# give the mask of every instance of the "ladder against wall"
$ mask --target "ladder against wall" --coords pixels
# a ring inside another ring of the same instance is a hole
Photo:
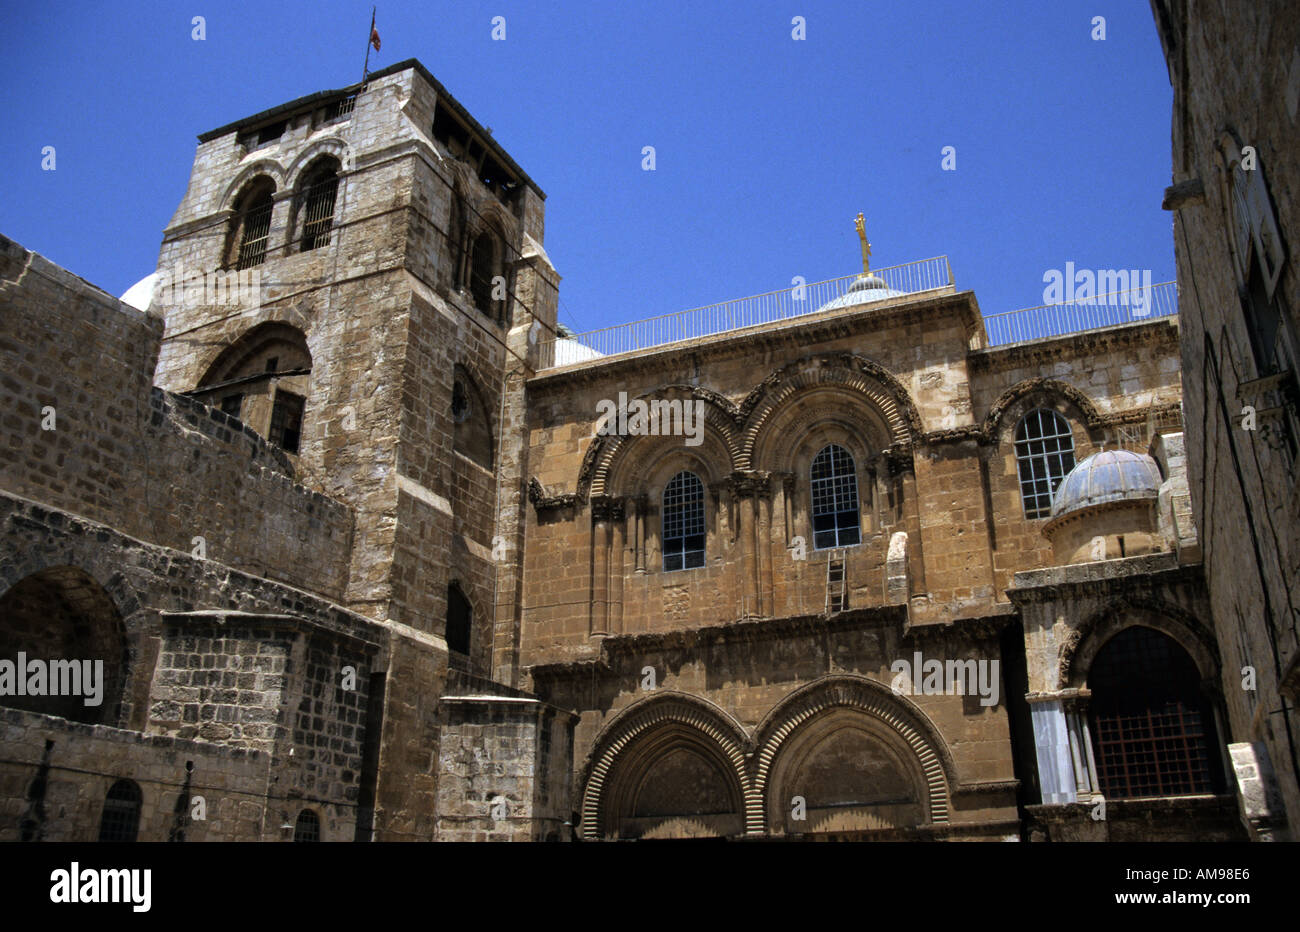
[[[843,550],[837,550],[830,554],[827,563],[825,613],[832,614],[844,611],[847,607],[847,575],[845,555]]]

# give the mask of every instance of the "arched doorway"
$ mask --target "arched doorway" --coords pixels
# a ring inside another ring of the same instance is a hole
[[[126,642],[124,624],[111,597],[91,576],[74,566],[52,567],[28,576],[0,595],[0,659],[16,663],[21,653],[26,665],[36,662],[45,665],[42,695],[25,688],[26,695],[16,695],[9,689],[0,694],[0,704],[92,724],[117,724],[125,669]],[[72,695],[69,684],[81,690]],[[57,683],[60,694],[52,695]],[[15,676],[25,675],[15,668]]]
[[[602,824],[602,836],[627,839],[721,838],[740,835],[744,832],[743,793],[730,765],[712,741],[685,724],[671,722],[642,735],[624,750],[611,776]]]
[[[847,834],[910,829],[928,822],[926,778],[912,750],[893,731],[859,709],[833,708],[804,722],[784,740],[773,765],[768,790],[767,825],[770,834]]]

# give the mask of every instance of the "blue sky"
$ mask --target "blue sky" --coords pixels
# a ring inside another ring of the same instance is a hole
[[[1048,269],[1150,269],[1155,283],[1175,277],[1170,217],[1159,204],[1169,180],[1171,92],[1152,15],[1146,2],[868,2],[398,3],[378,5],[382,51],[371,55],[371,69],[418,57],[548,193],[545,246],[561,275],[560,320],[580,331],[766,291],[853,273],[861,267],[852,217],[863,210],[877,267],[947,254],[959,288],[973,288],[985,314],[1040,304]],[[345,86],[359,80],[372,4],[347,2],[0,3],[6,128],[0,139],[0,232],[116,295],[154,268],[163,231],[185,189],[199,133],[316,90]],[[657,171],[641,171],[641,149],[655,146]],[[506,41],[491,40],[491,19],[506,17]],[[942,147],[956,148],[956,171],[941,170]],[[56,171],[41,171],[42,148],[56,149]],[[206,17],[206,40],[191,39],[194,15]],[[790,37],[795,15],[806,19],[806,41]],[[1106,17],[1105,41],[1090,38],[1095,16]]]

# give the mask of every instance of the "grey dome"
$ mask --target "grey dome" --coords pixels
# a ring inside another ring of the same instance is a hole
[[[844,294],[820,306],[818,312],[845,308],[893,297],[903,296],[906,293],[890,289],[883,279],[874,275],[859,275]]]
[[[1156,498],[1162,481],[1158,466],[1152,458],[1146,455],[1120,449],[1095,453],[1078,463],[1059,485],[1054,495],[1051,515],[1055,517],[1088,506],[1114,501]]]

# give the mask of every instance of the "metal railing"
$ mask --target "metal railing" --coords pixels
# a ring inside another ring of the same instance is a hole
[[[576,334],[563,338],[544,341],[541,347],[542,368],[560,366],[593,358],[635,351],[713,335],[752,326],[772,323],[813,313],[845,294],[860,275],[856,274],[767,293]],[[871,270],[897,297],[953,287],[953,279],[947,256],[940,256],[897,266]]]
[[[984,322],[988,346],[993,346],[1052,337],[1098,329],[1106,327],[1177,315],[1178,311],[1176,282],[1171,281],[1154,285],[1107,293],[1093,298],[985,315]]]

